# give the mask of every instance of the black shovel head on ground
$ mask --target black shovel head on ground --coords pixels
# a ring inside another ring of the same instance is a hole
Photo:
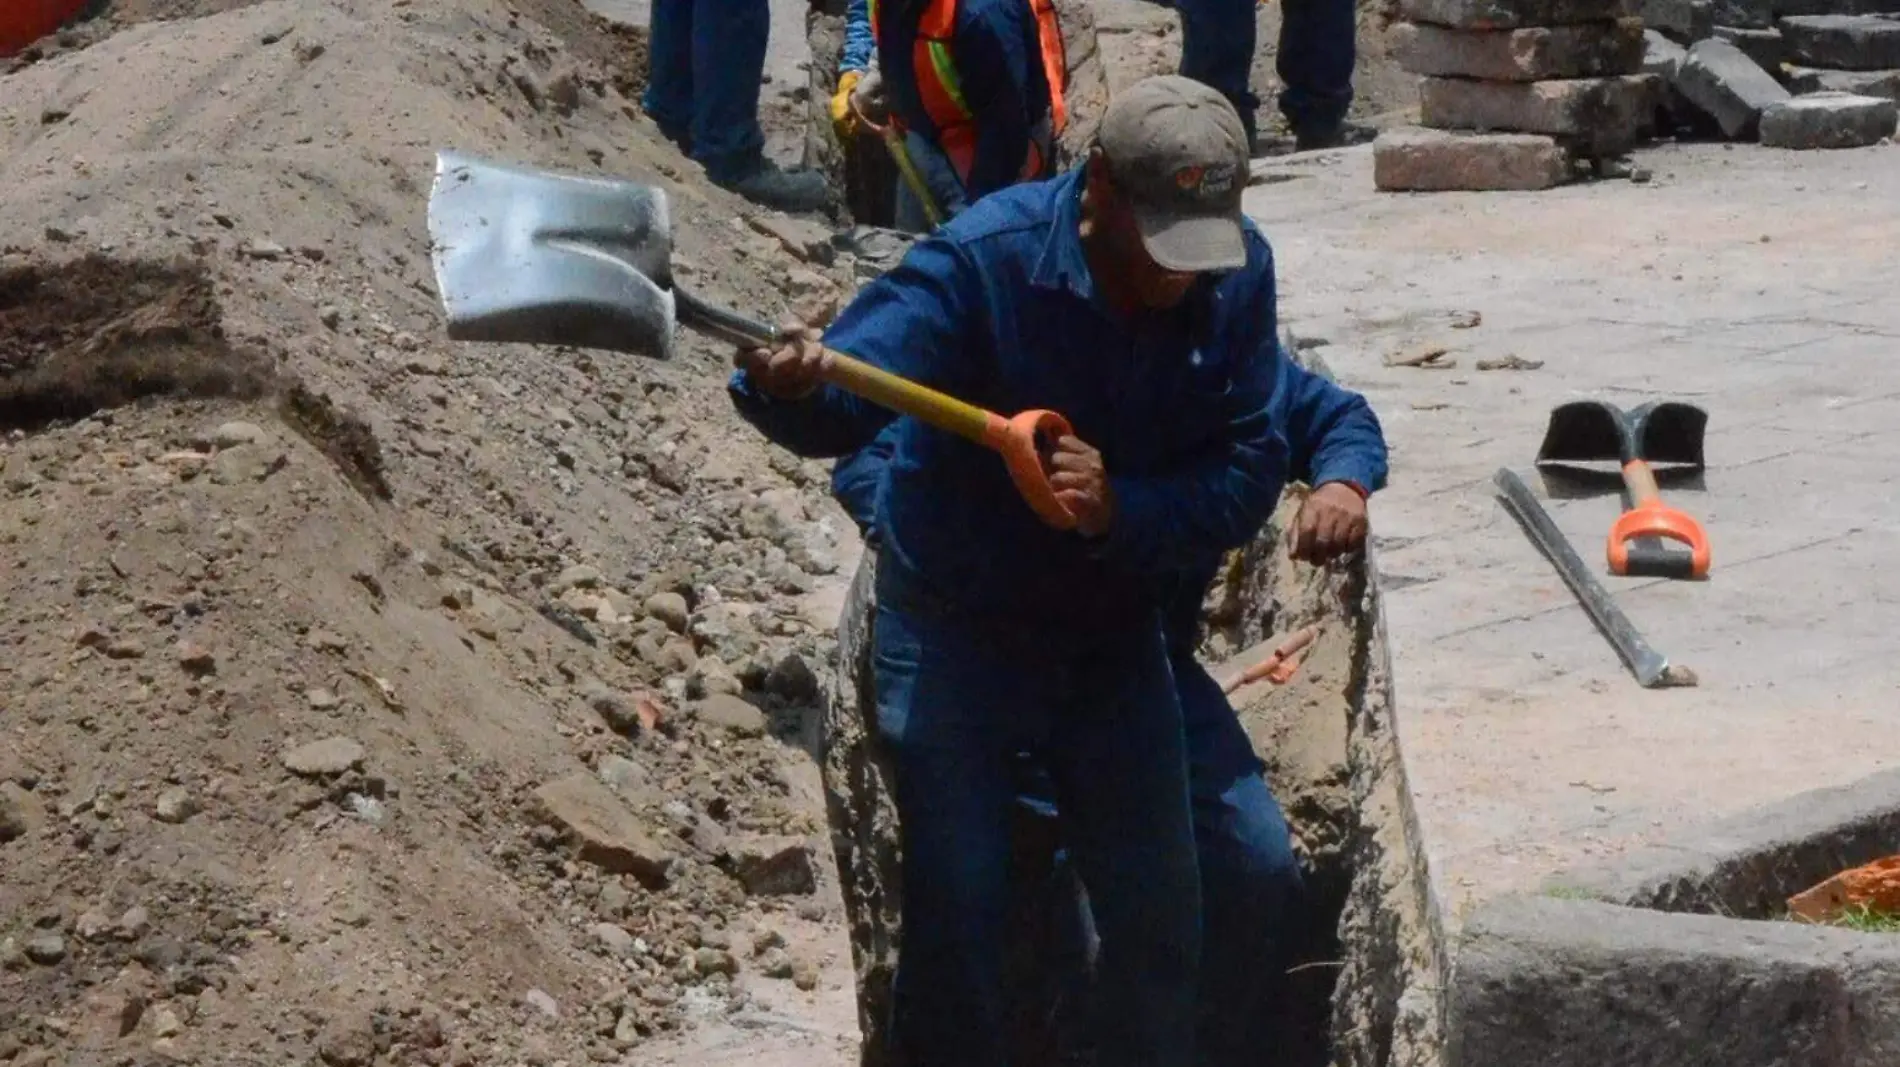
[[[448,318],[448,337],[461,341],[554,344],[626,352],[659,359],[671,358],[676,311],[670,271],[671,238],[669,205],[664,191],[624,181],[553,173],[484,160],[458,152],[441,151],[427,212],[438,292]]]
[[[1626,411],[1604,400],[1586,400],[1563,404],[1553,409],[1537,459],[1538,466],[1603,462],[1625,463],[1632,459],[1643,459],[1653,466],[1698,471],[1704,467],[1707,413],[1695,405],[1673,401],[1651,402]]]

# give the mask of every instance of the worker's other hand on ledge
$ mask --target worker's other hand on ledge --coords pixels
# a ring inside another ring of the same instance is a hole
[[[1289,554],[1293,559],[1317,565],[1362,548],[1368,531],[1367,500],[1356,488],[1343,482],[1330,482],[1313,489],[1304,501],[1288,534]]]

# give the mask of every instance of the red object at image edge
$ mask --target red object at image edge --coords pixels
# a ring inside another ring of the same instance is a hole
[[[86,5],[86,0],[0,0],[0,58],[10,57],[35,41],[59,29],[64,23],[78,15]]]

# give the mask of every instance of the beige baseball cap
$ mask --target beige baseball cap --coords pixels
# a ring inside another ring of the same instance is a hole
[[[1146,248],[1156,263],[1167,270],[1198,273],[1238,269],[1246,263],[1241,204],[1251,152],[1244,126],[1233,106],[1217,91],[1192,79],[1170,75],[1148,78],[1131,86],[1112,99],[1097,133],[1097,143],[1107,161],[1116,188],[1129,199]]]

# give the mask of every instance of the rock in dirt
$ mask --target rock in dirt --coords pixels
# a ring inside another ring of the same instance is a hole
[[[766,675],[765,684],[766,691],[796,702],[814,699],[818,695],[819,683],[817,676],[803,656],[795,650],[782,656]]]
[[[306,777],[330,777],[340,775],[360,766],[367,752],[360,743],[350,738],[340,736],[309,743],[286,751],[281,758],[285,768],[295,774]]]
[[[593,925],[592,930],[595,941],[608,953],[615,956],[625,956],[633,953],[635,938],[626,929],[616,924],[603,922]]]
[[[173,824],[183,823],[198,811],[197,803],[184,787],[174,787],[161,792],[154,805],[154,817],[162,822]]]
[[[65,958],[67,950],[63,937],[55,932],[41,932],[26,939],[23,946],[23,952],[26,958],[34,963],[49,966],[59,963]]]
[[[809,842],[799,838],[766,836],[738,840],[727,847],[731,871],[752,896],[805,895],[814,892],[817,886],[817,875],[813,851]]]
[[[767,732],[768,722],[763,711],[738,696],[725,693],[715,693],[698,702],[692,708],[694,717],[703,724],[725,730],[741,737],[762,737]]]
[[[238,421],[222,423],[209,434],[207,439],[213,447],[221,449],[250,444],[261,444],[269,442],[269,436],[263,428],[253,423]]]
[[[43,825],[45,816],[44,808],[37,797],[12,782],[0,782],[0,844],[4,844],[28,835]]]
[[[1870,146],[1894,134],[1900,113],[1894,100],[1840,93],[1821,93],[1799,97],[1767,108],[1760,118],[1760,140],[1764,146],[1789,149],[1840,149]]]
[[[524,1003],[546,1017],[552,1019],[558,1019],[561,1014],[557,1001],[549,994],[537,988],[532,988],[524,996]]]
[[[665,886],[673,853],[648,831],[607,786],[591,775],[581,772],[544,784],[533,792],[538,816],[568,834],[578,859],[610,873],[632,875],[651,889]]]
[[[151,923],[149,912],[145,907],[136,905],[129,908],[114,924],[114,935],[124,941],[135,941],[142,937],[149,931]]]
[[[352,1012],[326,1025],[318,1037],[317,1050],[319,1058],[326,1067],[371,1067],[378,1055],[378,1041],[373,1019],[368,1013]]]
[[[644,609],[647,615],[662,622],[674,633],[682,634],[686,632],[690,619],[690,613],[686,600],[681,594],[673,592],[658,592],[647,598],[644,604]]]

